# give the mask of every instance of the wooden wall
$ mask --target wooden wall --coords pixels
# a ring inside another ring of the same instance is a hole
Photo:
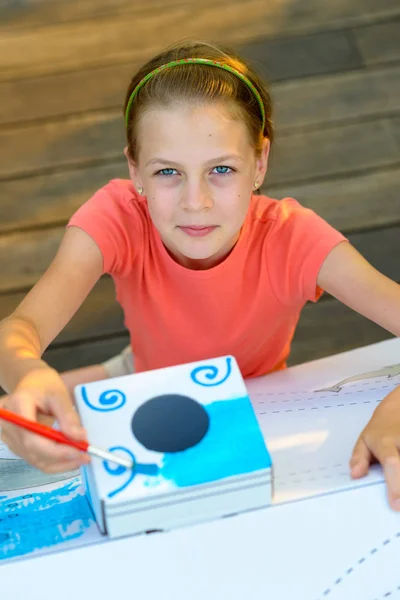
[[[24,0],[5,4],[0,11],[0,319],[9,314],[46,268],[55,253],[68,218],[77,207],[110,178],[128,176],[122,152],[124,142],[121,108],[126,86],[132,71],[152,54],[185,35],[229,43],[254,62],[271,83],[274,100],[277,141],[263,191],[275,197],[294,196],[347,235],[355,246],[380,270],[400,283],[400,4],[398,0],[231,0],[227,2],[202,1],[74,0]],[[45,355],[60,370],[88,364],[110,357],[127,343],[121,312],[115,302],[112,282],[106,277],[100,281],[78,313]],[[305,307],[293,347],[292,364],[389,338],[389,334],[325,295],[319,303]]]

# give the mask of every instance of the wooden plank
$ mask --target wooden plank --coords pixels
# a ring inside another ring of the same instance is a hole
[[[56,228],[20,234],[15,234],[0,236],[0,293],[15,290],[26,289],[32,286],[46,269],[55,255],[65,228],[58,227]]]
[[[275,108],[275,115],[274,119],[278,132],[297,127],[306,127],[337,122],[341,122],[393,113],[399,111],[400,83],[400,65],[394,65],[388,67],[356,71],[315,78],[310,78],[285,82],[272,86],[272,95]]]
[[[393,119],[392,125],[391,128],[391,133],[396,143],[398,148],[400,149],[400,117]],[[397,211],[398,209],[399,204],[397,202]]]
[[[57,346],[61,344],[74,343],[88,339],[97,339],[101,337],[109,337],[113,335],[121,335],[125,330],[122,311],[115,298],[114,283],[110,277],[105,276],[100,279],[75,315],[52,344]],[[20,292],[8,293],[0,296],[0,320],[9,316],[17,307],[25,295],[25,290]]]
[[[22,2],[10,2],[6,0],[5,6],[0,3],[2,22],[0,28],[32,27],[44,24],[63,23],[70,21],[96,18],[129,12],[135,14],[136,18],[140,18],[144,12],[159,10],[165,7],[163,0],[151,0],[144,3],[127,0],[85,0],[50,0],[26,0]],[[178,5],[191,0],[170,0],[170,4]]]
[[[10,78],[65,71],[132,60],[144,60],[162,47],[171,44],[176,38],[182,21],[190,23],[189,8],[173,7],[171,11],[147,15],[138,20],[135,15],[120,16],[103,19],[94,19],[19,30],[11,29],[3,31],[0,40],[0,73],[2,77]],[[193,23],[188,26],[189,30],[202,29]]]
[[[400,23],[400,18],[395,18],[386,22],[373,24],[363,27],[354,30],[354,35],[362,56],[367,65],[371,65],[400,60],[400,45],[399,41]]]
[[[346,30],[339,30],[298,37],[290,37],[286,39],[267,40],[263,39],[246,44],[242,49],[242,55],[256,65],[268,80],[277,81],[346,70],[360,68],[362,64],[361,58],[352,38]]]
[[[378,270],[396,282],[400,282],[400,266],[398,258],[400,246],[400,225],[385,229],[379,229],[365,232],[352,233],[347,236],[349,240],[366,259]]]
[[[47,225],[51,224],[56,225],[64,224],[80,205],[87,200],[98,189],[114,178],[128,178],[128,174],[125,158],[121,157],[120,161],[112,161],[106,164],[91,166],[84,169],[65,170],[60,172],[8,181],[0,182],[0,233],[21,228]]]
[[[306,184],[296,184],[274,187],[265,186],[261,191],[267,195],[280,199],[286,197],[294,197],[303,205],[314,210],[334,227],[345,232],[364,228],[383,227],[398,223],[400,219],[400,201],[399,197],[400,181],[400,167],[392,170],[375,171],[355,177],[342,178]]]
[[[282,134],[277,140],[270,164],[270,173],[267,177],[266,186],[306,181],[320,178],[351,174],[358,171],[365,171],[375,167],[381,167],[398,164],[400,157],[400,148],[391,135],[391,119],[381,119],[374,121],[352,123],[325,129],[295,133],[291,135]]]
[[[0,178],[9,178],[46,169],[54,169],[61,166],[79,165],[85,162],[103,161],[123,157],[124,137],[124,127],[122,114],[103,114],[94,116],[89,114],[64,120],[60,122],[34,123],[29,126],[3,130],[0,134],[0,161],[5,160],[0,169]]]
[[[290,48],[294,48],[288,36],[308,33],[336,26],[340,23],[356,23],[369,18],[353,8],[348,14],[350,19],[343,19],[336,5],[330,0],[330,12],[315,2],[311,10],[303,10],[300,5],[289,5],[281,0],[238,0],[223,5],[210,1],[200,4],[193,1],[184,4],[169,6],[164,10],[145,12],[139,20],[134,13],[111,15],[107,17],[19,30],[11,28],[4,30],[0,39],[0,74],[6,78],[12,78],[127,62],[144,60],[181,37],[184,22],[185,37],[211,39],[230,44],[238,44],[264,36],[282,39],[271,47],[276,53],[277,62],[281,51],[291,58],[288,64],[296,60],[296,52],[290,55]],[[310,64],[318,65],[318,72],[326,72],[317,55],[318,51],[324,53],[328,72],[343,65],[359,64],[358,54],[355,50],[351,34],[339,30],[331,33],[327,32],[326,43],[331,47],[332,55],[325,52],[322,38],[298,40],[299,45],[303,44],[302,56],[298,66],[310,72]],[[400,7],[394,6],[377,11],[386,15],[400,14]]]
[[[334,128],[296,133],[282,133],[278,138],[272,155],[268,185],[275,185],[290,182],[309,180],[325,177],[398,164],[400,157],[400,148],[391,135],[392,119],[383,119],[339,125]],[[123,120],[121,115],[103,114],[98,116],[89,115],[72,117],[57,123],[33,124],[29,126],[3,130],[0,134],[0,179],[12,179],[45,170],[53,170],[60,167],[82,166],[99,161],[105,161],[124,157],[122,152],[124,144]]]
[[[73,71],[68,73],[57,73],[50,76],[36,77],[18,80],[0,81],[0,124],[30,121],[37,119],[44,119],[81,112],[113,108],[121,111],[127,87],[134,72],[139,67],[139,63],[130,62],[129,64],[115,65],[94,69]]]
[[[128,176],[125,160],[77,170],[69,170],[51,174],[0,182],[0,233],[21,228],[36,227],[53,224],[58,225],[65,223],[77,208],[91,196],[94,192],[111,179]],[[398,223],[399,211],[393,210],[399,201],[400,177],[400,167],[390,170],[376,171],[358,176],[312,183],[277,186],[264,185],[262,192],[275,198],[294,197],[317,212],[336,228],[348,231],[364,227],[368,228]]]
[[[393,337],[389,332],[350,309],[336,300],[331,300],[318,303],[314,305],[308,304],[303,311],[293,342],[289,365],[297,364],[353,349],[359,347],[379,342]]]
[[[125,347],[129,344],[129,339],[127,334],[107,339],[83,342],[76,344],[53,348],[49,348],[43,357],[51,366],[60,372],[100,363],[118,354]]]
[[[142,11],[160,10],[165,7],[164,1],[154,0],[144,2],[125,0],[71,0],[27,0],[23,2],[11,2],[6,0],[5,5],[0,3],[2,14],[2,28],[35,26],[45,23],[53,23],[118,14],[134,13],[139,16]],[[398,13],[398,0],[385,0],[378,3],[374,0],[354,0],[350,3],[343,0],[324,0],[323,5],[315,0],[304,2],[274,2],[272,15],[277,12],[286,18],[288,28],[310,28],[328,24],[339,26],[349,23],[367,22]],[[174,5],[191,3],[196,4],[195,0],[173,0]],[[221,10],[232,5],[235,0],[230,0],[229,4],[220,2]]]

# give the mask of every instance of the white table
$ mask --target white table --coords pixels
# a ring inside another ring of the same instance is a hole
[[[213,522],[164,533],[122,539],[10,563],[0,566],[0,592],[4,600],[65,600],[85,598],[96,600],[126,599],[177,600],[221,600],[264,599],[283,600],[356,599],[371,600],[400,595],[400,572],[398,568],[400,552],[400,515],[388,509],[384,484],[372,477],[362,488],[291,502]],[[400,362],[400,338],[299,366],[258,380],[250,384],[250,390],[266,389],[277,394],[287,389],[314,390],[332,385],[345,378]]]

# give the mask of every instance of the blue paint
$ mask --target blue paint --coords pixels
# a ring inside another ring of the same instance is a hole
[[[108,412],[116,410],[122,407],[126,402],[126,398],[125,394],[121,391],[116,389],[114,390],[104,390],[98,399],[98,405],[92,403],[88,396],[87,391],[85,386],[82,386],[81,391],[82,398],[84,402],[87,406],[93,410],[101,412]]]
[[[142,474],[148,476],[152,476],[156,477],[160,474],[160,470],[157,464],[145,463],[137,463],[135,467],[135,472],[138,474]]]
[[[118,465],[114,463],[110,463],[106,461],[103,461],[103,465],[108,474],[115,476],[127,475],[126,479],[123,485],[109,493],[108,492],[108,497],[111,498],[123,491],[133,480],[135,476],[135,468],[129,469],[126,468],[121,465]],[[110,452],[117,450],[123,451],[128,454],[132,461],[135,462],[135,457],[128,449],[123,447],[116,446],[109,449]]]
[[[134,465],[133,469],[127,469],[126,467],[105,461],[103,461],[103,465],[108,474],[115,476],[120,476],[126,473],[127,477],[125,483],[120,487],[113,491],[107,494],[110,499],[123,491],[133,480],[136,474],[141,474],[149,476],[157,476],[159,473],[159,467],[155,464],[144,464],[136,463],[135,457],[130,450],[124,447],[116,446],[109,449],[110,452],[117,450],[123,451],[128,454]]]
[[[164,454],[164,462],[159,474],[166,479],[171,480],[179,487],[202,484],[231,476],[248,473],[261,469],[271,468],[272,462],[248,396],[231,400],[217,401],[206,406],[210,419],[210,425],[209,430],[203,440],[193,447],[178,453]]]
[[[190,375],[192,380],[197,384],[208,387],[220,385],[227,380],[231,373],[231,358],[227,356],[226,363],[227,371],[225,375],[222,379],[218,381],[214,381],[219,374],[217,366],[211,365],[206,365],[198,367],[193,370]],[[197,379],[199,373],[203,373],[204,377],[212,381],[208,382],[201,381]]]
[[[37,550],[45,549],[80,537],[95,522],[86,497],[79,493],[79,478],[75,479],[55,490],[10,498],[9,501],[0,501],[0,561],[6,559],[25,555]]]
[[[132,469],[104,461],[103,465],[109,475],[124,478],[124,484],[107,494],[110,499],[125,490],[139,473],[144,475],[158,477],[171,481],[178,487],[198,485],[232,476],[244,474],[271,467],[272,462],[251,403],[248,396],[215,402],[205,406],[210,419],[210,427],[204,438],[196,445],[186,450],[179,452],[160,454],[164,459],[161,469],[155,464],[136,464],[134,455],[126,447],[112,447],[109,451],[119,450],[128,454],[135,465]],[[147,487],[152,485],[150,480],[144,480],[143,485]]]

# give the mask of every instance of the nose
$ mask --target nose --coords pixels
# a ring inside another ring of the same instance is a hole
[[[205,181],[188,181],[188,179],[183,187],[180,204],[181,208],[187,211],[198,212],[212,208],[213,204],[212,198],[209,187]]]

